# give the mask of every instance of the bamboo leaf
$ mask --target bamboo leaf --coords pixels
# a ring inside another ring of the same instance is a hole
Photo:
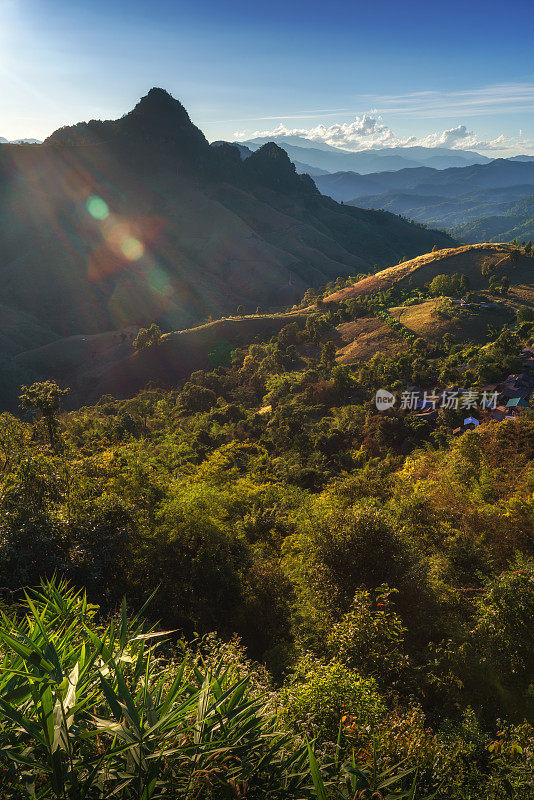
[[[116,663],[112,660],[118,687],[120,697],[127,709],[130,717],[135,726],[139,731],[141,726],[140,719],[134,700],[128,689],[121,670]]]
[[[202,738],[205,723],[206,713],[209,705],[209,701],[211,678],[209,670],[205,675],[198,701],[196,719],[194,729],[194,734],[193,739],[195,744],[199,744]]]
[[[149,639],[158,638],[164,637],[176,632],[180,629],[171,629],[173,630],[151,632],[144,634],[140,634],[132,638],[132,641],[149,640]]]
[[[311,775],[316,795],[319,800],[327,800],[326,790],[324,784],[314,753],[309,743],[307,744],[308,757]]]
[[[123,597],[121,608],[121,624],[119,636],[119,641],[121,650],[123,650],[126,646],[128,638],[128,623],[127,614],[126,597]]]
[[[103,692],[113,715],[118,722],[121,722],[123,718],[123,712],[120,704],[110,684],[102,674],[100,673],[99,677]]]

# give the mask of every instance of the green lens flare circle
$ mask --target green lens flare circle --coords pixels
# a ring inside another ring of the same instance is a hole
[[[110,213],[107,203],[101,198],[92,194],[86,201],[86,208],[90,215],[94,218],[101,221],[106,219]]]

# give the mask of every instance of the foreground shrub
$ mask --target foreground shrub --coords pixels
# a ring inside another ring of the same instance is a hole
[[[409,658],[404,651],[406,628],[392,606],[391,597],[395,592],[385,585],[376,590],[373,596],[370,592],[362,590],[356,592],[351,608],[338,622],[333,625],[327,639],[328,651],[345,665],[361,673],[375,678],[382,684],[388,686],[395,685],[401,675],[405,677],[409,664]]]
[[[406,710],[399,709],[381,719],[375,730],[377,762],[383,770],[403,760],[417,770],[419,791],[423,794],[432,792],[438,800],[500,800],[504,798],[531,798],[534,790],[534,730],[531,725],[512,726],[501,723],[495,735],[491,735],[481,727],[473,709],[467,709],[460,721],[455,725],[445,724],[438,730],[432,730],[421,709],[415,706]],[[361,760],[364,751],[360,748],[358,754]]]

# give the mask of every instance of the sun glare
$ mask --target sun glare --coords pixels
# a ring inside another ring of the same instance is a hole
[[[103,199],[96,195],[92,195],[87,198],[85,205],[88,212],[93,218],[103,223],[101,232],[109,248],[118,255],[129,261],[137,261],[145,254],[145,245],[136,236],[132,235],[131,227],[128,222],[117,220],[116,216],[111,214],[108,204]]]

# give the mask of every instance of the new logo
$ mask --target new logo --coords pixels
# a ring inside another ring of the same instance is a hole
[[[379,389],[376,393],[375,398],[375,402],[376,406],[379,411],[384,411],[390,408],[395,404],[396,400],[395,396],[390,392],[384,389]]]

